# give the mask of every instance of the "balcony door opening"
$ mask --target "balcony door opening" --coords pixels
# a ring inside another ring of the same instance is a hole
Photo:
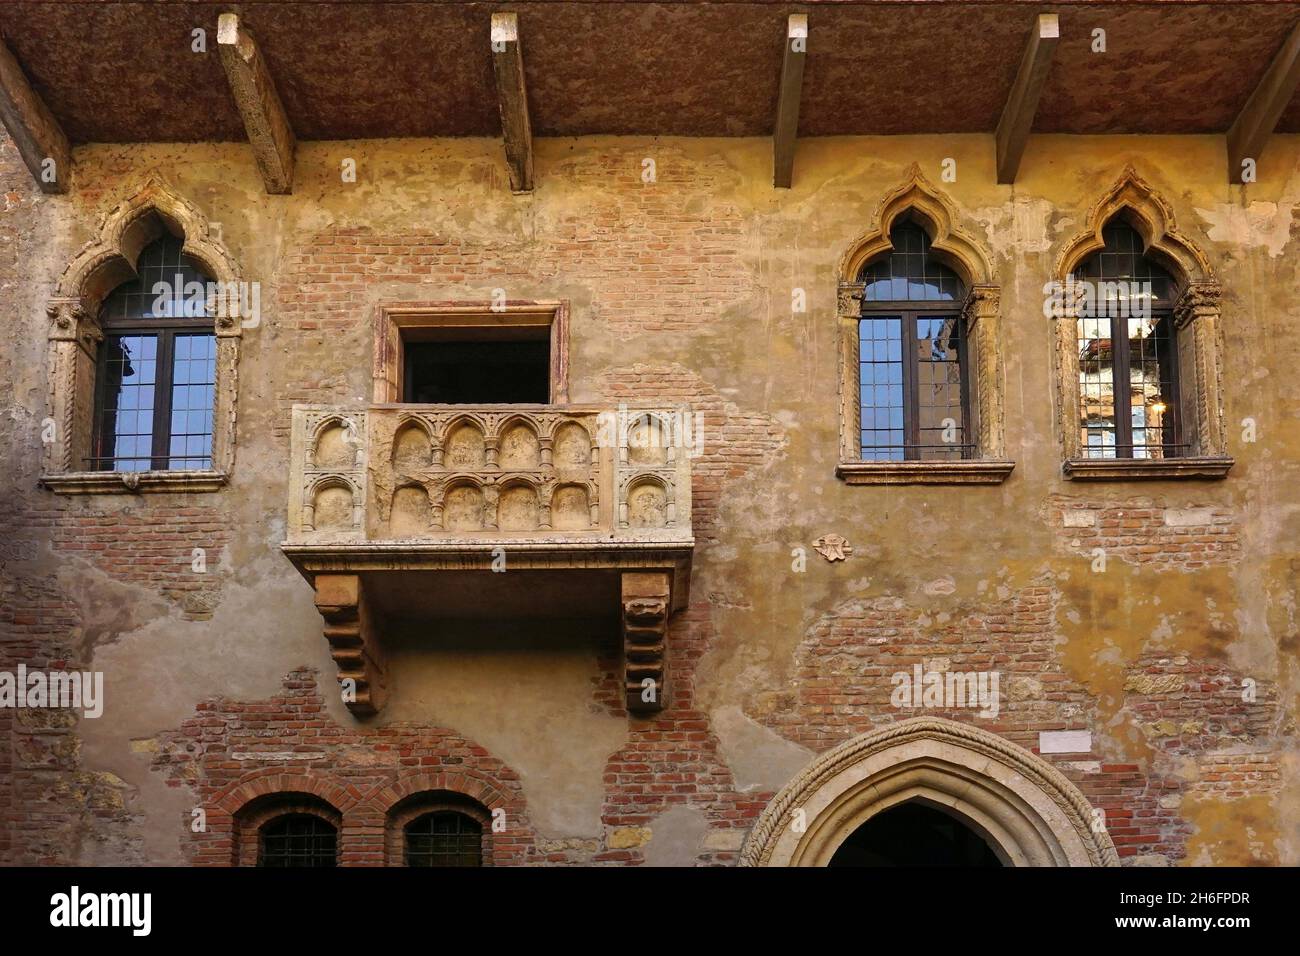
[[[404,341],[404,402],[423,404],[547,404],[550,400],[550,346],[548,328],[534,327],[466,330],[474,333],[473,337],[444,338],[432,341]],[[503,331],[517,334],[511,336],[499,335]],[[433,330],[445,333],[460,330]],[[517,333],[531,333],[531,338]]]
[[[386,304],[376,311],[373,400],[379,404],[522,405],[564,405],[568,403],[568,304],[557,301],[508,301],[504,303],[463,302]]]

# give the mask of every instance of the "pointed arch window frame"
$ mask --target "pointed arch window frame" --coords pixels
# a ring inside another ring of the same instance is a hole
[[[1074,295],[1062,294],[1053,316],[1058,428],[1063,446],[1062,476],[1068,480],[1103,481],[1225,478],[1235,461],[1227,452],[1221,380],[1222,351],[1221,306],[1223,291],[1207,255],[1177,227],[1172,205],[1132,168],[1127,166],[1119,178],[1088,210],[1084,228],[1064,245],[1054,265],[1052,280],[1058,290],[1076,289]],[[1188,446],[1186,454],[1172,458],[1086,458],[1079,431],[1081,399],[1077,328],[1082,290],[1070,279],[1085,261],[1104,249],[1103,228],[1118,216],[1134,229],[1143,241],[1143,254],[1166,270],[1176,285],[1172,297],[1177,356],[1181,438]]]
[[[956,206],[921,174],[918,166],[912,166],[905,181],[882,198],[873,217],[873,226],[848,248],[838,264],[837,316],[840,372],[839,385],[840,452],[835,475],[848,484],[994,484],[1004,482],[1016,464],[1004,456],[1004,388],[1001,349],[1000,287],[995,279],[989,254],[959,223]],[[871,461],[862,459],[859,363],[860,331],[865,285],[861,279],[863,267],[893,250],[890,234],[895,222],[907,215],[930,236],[930,254],[957,273],[966,288],[965,300],[957,304],[963,327],[970,377],[974,385],[969,404],[968,440],[973,446],[970,457],[962,459],[915,459],[899,461]]]
[[[240,296],[228,294],[243,287],[240,270],[204,214],[155,174],[102,218],[97,235],[70,260],[45,308],[48,318],[48,407],[50,423],[40,484],[57,494],[109,494],[155,492],[214,492],[227,484],[235,456],[238,367],[243,326],[238,313]],[[190,470],[98,471],[79,467],[89,458],[92,442],[98,351],[105,336],[98,317],[104,301],[116,287],[136,276],[136,264],[142,250],[165,230],[183,238],[182,253],[196,263],[212,282],[206,308],[216,336],[216,353],[211,468]]]

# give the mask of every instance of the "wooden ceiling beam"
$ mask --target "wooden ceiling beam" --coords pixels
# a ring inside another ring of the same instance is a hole
[[[292,192],[296,139],[266,63],[255,41],[234,13],[220,14],[218,25],[218,47],[236,105],[243,119],[249,141],[253,149],[259,171],[269,194],[287,194]]]
[[[517,13],[494,13],[491,18],[491,46],[506,157],[509,168],[512,192],[530,192],[533,187],[533,144],[528,107]]]
[[[1227,133],[1228,175],[1230,184],[1252,181],[1257,174],[1259,158],[1282,113],[1292,98],[1300,81],[1300,22],[1293,28]],[[1247,160],[1253,161],[1250,165],[1250,179],[1246,179]]]
[[[72,165],[70,144],[60,125],[39,95],[35,92],[18,62],[4,41],[0,38],[0,119],[40,189],[47,193],[62,193],[67,191],[71,179]]]
[[[1055,14],[1040,14],[1024,51],[1016,78],[1009,95],[995,133],[996,147],[997,182],[1001,184],[1014,183],[1033,123],[1039,100],[1059,39],[1059,17]]]
[[[774,187],[791,188],[805,59],[807,55],[808,19],[807,14],[791,14],[787,21],[776,117],[773,135],[774,169]]]

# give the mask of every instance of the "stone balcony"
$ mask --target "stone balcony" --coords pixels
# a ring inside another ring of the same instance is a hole
[[[622,618],[629,711],[647,712],[662,708],[667,617],[686,602],[692,550],[690,464],[697,436],[689,410],[558,405],[458,406],[360,403],[355,406],[298,405],[293,408],[287,530],[283,551],[314,586],[348,705],[359,715],[379,710],[385,689],[382,638],[386,619],[436,616],[468,601],[481,607],[529,605],[572,613],[608,613],[611,603]]]

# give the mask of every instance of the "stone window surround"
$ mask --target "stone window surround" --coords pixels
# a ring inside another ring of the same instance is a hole
[[[913,164],[905,181],[882,198],[874,215],[872,228],[849,247],[838,264],[837,322],[840,357],[840,459],[835,474],[848,484],[995,484],[1005,481],[1015,464],[1005,458],[1003,392],[1000,344],[1000,288],[994,277],[988,252],[958,225],[958,214],[952,202],[932,185]],[[902,215],[911,215],[930,235],[932,255],[958,273],[969,292],[960,309],[969,345],[968,371],[973,385],[971,400],[971,432],[976,444],[975,458],[959,460],[864,461],[861,456],[858,355],[860,307],[865,288],[859,277],[864,265],[891,250],[890,229]]]
[[[209,221],[195,206],[174,192],[160,176],[152,173],[141,187],[103,216],[96,238],[87,243],[66,267],[46,308],[49,319],[48,410],[55,425],[53,441],[46,444],[41,486],[59,494],[100,494],[153,492],[211,492],[225,485],[234,462],[238,360],[242,329],[236,303],[227,298],[224,313],[217,315],[220,299],[214,296],[206,306],[213,321],[217,347],[212,459],[212,469],[134,472],[90,471],[81,468],[92,442],[96,353],[104,335],[97,318],[103,300],[114,288],[135,276],[135,264],[142,249],[165,229],[184,238],[183,253],[196,261],[214,284],[233,289],[242,280],[235,261],[212,231]]]
[[[529,326],[547,326],[550,330],[550,400],[547,404],[560,405],[569,403],[569,303],[561,300],[508,300],[502,303],[473,300],[446,300],[422,302],[383,302],[376,307],[373,324],[373,401],[377,404],[401,403],[403,386],[403,336],[407,330],[450,328],[491,328]]]
[[[1083,457],[1079,433],[1079,369],[1076,338],[1077,302],[1064,302],[1064,316],[1054,320],[1058,419],[1063,445],[1063,477],[1072,480],[1208,479],[1225,477],[1235,460],[1227,454],[1221,391],[1221,286],[1204,252],[1177,229],[1171,205],[1129,166],[1112,186],[1091,206],[1083,230],[1065,245],[1056,262],[1052,278],[1063,285],[1084,260],[1103,247],[1102,228],[1118,215],[1141,235],[1145,253],[1169,271],[1176,283],[1174,315],[1179,360],[1182,425],[1193,446],[1187,456],[1164,459],[1096,459]]]

